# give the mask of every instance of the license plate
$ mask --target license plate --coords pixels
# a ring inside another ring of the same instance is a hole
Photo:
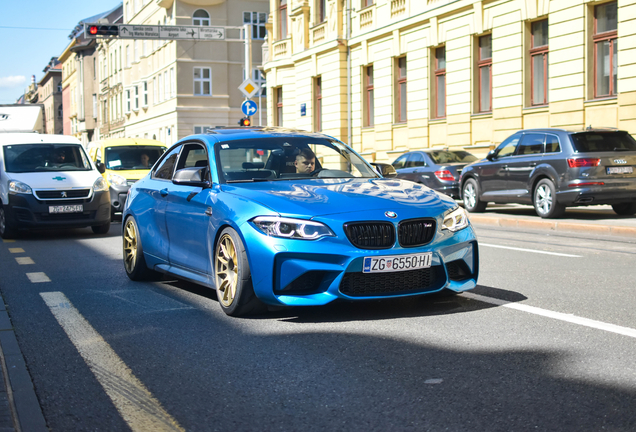
[[[83,205],[60,205],[56,206],[49,206],[49,213],[53,214],[54,213],[72,213],[83,212]]]
[[[394,256],[374,257],[364,257],[363,273],[389,272],[393,272],[427,268],[431,267],[432,253],[424,253]]]
[[[607,167],[607,174],[629,174],[633,173],[633,167],[631,166],[621,166],[619,167]]]

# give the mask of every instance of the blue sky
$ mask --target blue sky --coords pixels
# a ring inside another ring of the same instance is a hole
[[[70,42],[68,36],[74,27],[81,20],[112,9],[122,1],[104,0],[100,1],[90,0],[66,0],[62,2],[52,2],[48,0],[1,0],[2,12],[0,16],[0,73],[0,104],[13,104],[31,82],[31,76],[35,75],[36,83],[44,76],[42,71],[52,57],[58,57]]]

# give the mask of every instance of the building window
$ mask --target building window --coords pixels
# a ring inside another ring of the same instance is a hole
[[[96,94],[92,94],[92,110],[93,118],[96,119],[97,117],[98,108],[97,103],[97,96]]]
[[[531,72],[531,105],[546,105],[548,101],[548,19],[531,23],[531,46],[530,50],[531,64],[530,70]]]
[[[211,126],[194,126],[194,134],[199,134],[206,133],[206,130],[214,128]]]
[[[164,100],[163,93],[162,80],[162,76],[160,72],[157,77],[157,88],[158,98],[157,103],[159,103],[163,101]]]
[[[194,95],[211,95],[211,68],[194,67]]]
[[[287,0],[279,0],[279,8],[278,12],[279,18],[279,39],[283,39],[287,38]]]
[[[267,92],[265,91],[267,90],[266,85],[266,81],[265,77],[261,71],[256,68],[254,69],[253,70],[253,78],[252,78],[255,83],[260,86],[261,90],[260,93],[260,97],[266,97]]]
[[[147,107],[148,105],[148,83],[149,82],[145,81],[143,83],[143,107]]]
[[[373,70],[373,66],[368,66],[364,68],[364,80],[365,86],[364,95],[365,109],[364,126],[374,126],[374,85]]]
[[[361,8],[365,8],[374,4],[375,2],[375,0],[361,0]]]
[[[175,97],[176,95],[176,91],[175,72],[174,68],[173,66],[170,70],[170,95],[171,97]]]
[[[594,8],[594,34],[593,38],[594,44],[594,97],[599,97],[616,96],[617,90],[617,1],[597,6]]]
[[[155,106],[158,102],[158,89],[156,77],[154,77],[153,80],[153,103]]]
[[[478,61],[479,85],[479,112],[488,112],[492,111],[492,41],[492,37],[490,34],[479,37],[478,41],[479,45]]]
[[[192,21],[194,26],[210,26],[210,19],[209,15],[205,10],[201,9],[198,10],[193,13],[193,19]]]
[[[396,60],[397,92],[396,90],[397,98],[397,109],[396,122],[407,122],[407,78],[406,57],[401,57]]]
[[[283,91],[282,86],[274,89],[275,98],[276,102],[276,106],[274,124],[277,126],[283,126]]]
[[[129,89],[128,88],[125,92],[126,97],[125,104],[126,102],[125,109],[125,113],[127,114],[131,112],[131,90]],[[113,105],[111,102],[111,106]]]
[[[134,110],[137,111],[139,110],[139,86],[134,86]]]
[[[168,78],[168,71],[164,71],[164,77],[165,95],[165,99],[169,99],[171,96],[171,84]]]
[[[314,97],[315,95],[314,106],[315,110],[314,113],[314,117],[315,131],[322,131],[322,82],[321,77],[317,77],[314,81],[315,82],[314,89]]]
[[[446,70],[445,47],[439,47],[434,50],[435,55],[434,58],[434,93],[435,91],[434,100],[434,109],[433,118],[442,118],[446,117]]]
[[[317,24],[319,24],[325,22],[327,18],[327,4],[326,6],[327,1],[325,0],[317,0],[317,14],[318,12],[317,20]]]
[[[63,116],[63,106],[61,103],[58,107],[57,113],[57,117],[61,119]]]
[[[262,12],[243,12],[243,24],[252,24],[252,39],[266,39],[266,30],[265,25],[267,21],[267,14]]]

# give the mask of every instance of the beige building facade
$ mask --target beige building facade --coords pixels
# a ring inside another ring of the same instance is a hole
[[[550,127],[583,128],[589,126],[622,128],[636,135],[636,1],[548,0],[343,0],[270,0],[269,34],[268,45],[270,59],[264,66],[270,93],[268,124],[323,132],[342,139],[371,161],[389,162],[408,150],[446,146],[466,149],[481,156],[513,132],[523,128]]]
[[[97,139],[132,137],[156,139],[169,145],[186,136],[204,131],[209,127],[235,125],[243,116],[240,107],[245,98],[238,89],[244,78],[244,43],[227,41],[144,40],[99,38],[100,110],[101,125]],[[261,47],[265,39],[265,26],[269,4],[268,0],[162,0],[158,1],[124,0],[122,23],[141,25],[237,27],[229,36],[240,37],[242,27],[246,22],[254,25],[252,41],[253,50],[251,79],[265,83],[258,68],[261,64]],[[258,113],[252,120],[258,126]],[[263,112],[262,123],[266,122],[267,115]]]
[[[44,75],[38,84],[39,100],[44,107],[44,132],[48,134],[63,134],[62,120],[63,118],[62,95],[62,65],[55,56],[44,69]]]

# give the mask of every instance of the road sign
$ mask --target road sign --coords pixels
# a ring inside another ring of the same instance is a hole
[[[247,100],[245,101],[244,101],[241,107],[243,114],[247,116],[251,116],[255,114],[258,110],[258,107],[255,101]]]
[[[250,98],[257,94],[260,90],[260,86],[253,81],[249,78],[248,78],[239,86],[239,90],[248,98]]]
[[[100,36],[117,36],[121,39],[156,39],[179,40],[226,40],[226,27],[192,26],[145,25],[117,24],[97,24],[85,23],[85,33],[88,38],[94,38]]]

